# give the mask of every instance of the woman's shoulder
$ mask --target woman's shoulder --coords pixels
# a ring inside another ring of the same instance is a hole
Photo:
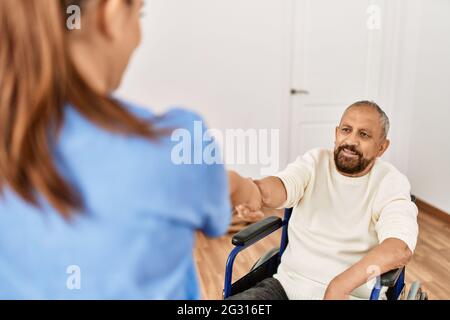
[[[184,128],[188,129],[193,127],[197,123],[201,123],[204,127],[204,120],[202,116],[193,110],[183,106],[170,106],[167,111],[161,113],[157,113],[153,111],[151,107],[140,105],[139,104],[121,101],[121,104],[130,112],[137,117],[151,121],[154,126],[159,127],[170,127],[175,129],[180,128]]]
[[[149,107],[118,99],[119,104],[133,115],[149,123],[154,130],[164,132],[160,139],[158,146],[164,145],[167,146],[171,144],[173,134],[179,132],[178,130],[185,130],[191,135],[200,130],[205,131],[206,127],[204,120],[198,113],[185,107],[175,106],[169,107],[167,111],[160,113],[155,112]],[[90,145],[106,143],[109,147],[106,149],[110,149],[115,146],[119,146],[122,140],[129,149],[129,141],[140,141],[143,139],[136,137],[132,137],[128,135],[122,135],[108,131],[91,122],[82,115],[70,104],[65,108],[64,125],[59,135],[59,141],[64,145],[68,147],[90,144]]]

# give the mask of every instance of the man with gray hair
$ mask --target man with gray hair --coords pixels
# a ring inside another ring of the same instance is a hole
[[[234,296],[230,299],[368,299],[377,275],[405,265],[410,259],[415,248],[418,234],[417,207],[410,201],[410,185],[407,178],[390,164],[380,159],[388,147],[389,118],[376,103],[368,101],[358,101],[346,109],[335,131],[335,150],[315,149],[298,158],[279,174],[259,180],[244,179],[234,172],[229,172],[232,201],[239,213],[247,217],[260,217],[262,207],[275,208],[294,207],[288,229],[289,243],[283,255],[276,274],[248,290]]]

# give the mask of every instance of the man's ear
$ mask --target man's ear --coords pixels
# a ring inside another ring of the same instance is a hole
[[[338,132],[338,128],[340,127],[336,126],[335,131],[335,135],[334,144],[336,147],[337,136]]]
[[[390,140],[389,139],[385,139],[383,143],[381,144],[380,149],[378,155],[378,157],[381,157],[385,152],[388,148],[390,144]]]
[[[98,7],[97,23],[101,32],[106,38],[110,39],[114,39],[121,29],[121,9],[120,5],[122,0],[99,0]]]

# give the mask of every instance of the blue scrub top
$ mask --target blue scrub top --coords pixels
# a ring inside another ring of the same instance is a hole
[[[0,201],[0,299],[200,299],[200,294],[192,252],[196,230],[201,230],[211,237],[226,233],[231,217],[227,176],[223,164],[175,164],[170,157],[181,141],[172,141],[170,132],[153,143],[139,137],[117,134],[106,131],[88,121],[69,105],[66,109],[64,122],[54,155],[55,161],[61,173],[83,197],[84,210],[74,214],[70,222],[66,221],[41,197],[42,208],[38,209],[29,205],[8,188],[4,188]],[[177,107],[159,117],[144,108],[128,104],[123,105],[137,116],[150,120],[156,128],[183,129],[194,137],[195,121],[204,121],[194,113]],[[186,142],[192,147],[190,157],[198,155],[207,148],[211,152],[211,142],[198,143],[194,139]]]

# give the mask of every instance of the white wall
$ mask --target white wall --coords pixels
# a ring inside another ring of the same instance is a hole
[[[408,174],[414,194],[438,208],[450,213],[450,0],[425,0],[422,5],[422,12],[421,31],[417,63],[415,91],[411,93],[414,97],[414,109],[410,142]]]
[[[160,112],[170,106],[181,105],[197,111],[204,116],[210,127],[222,129],[229,128],[282,128],[281,135],[288,134],[284,124],[289,90],[289,37],[291,30],[289,25],[291,10],[287,9],[291,2],[284,0],[152,0],[147,3],[143,20],[144,39],[123,82],[119,95],[148,106]],[[259,166],[248,166],[240,165],[233,167],[247,175],[259,176]],[[281,150],[282,162],[286,150]],[[288,141],[282,136],[280,141]]]
[[[152,0],[147,2],[146,15],[143,19],[144,38],[141,48],[137,52],[118,94],[160,112],[173,105],[183,105],[195,110],[204,116],[210,127],[222,129],[229,128],[277,128],[281,130],[280,166],[283,167],[287,160],[290,97],[287,93],[291,84],[292,0]],[[450,0],[400,0],[393,3],[388,15],[402,13],[391,28],[384,55],[390,71],[384,74],[383,83],[388,83],[386,92],[382,92],[380,102],[391,113],[393,146],[387,156],[400,170],[408,175],[413,188],[412,192],[429,203],[450,213],[450,147],[448,129],[450,126]],[[259,166],[231,166],[244,174],[255,177],[260,175]]]

